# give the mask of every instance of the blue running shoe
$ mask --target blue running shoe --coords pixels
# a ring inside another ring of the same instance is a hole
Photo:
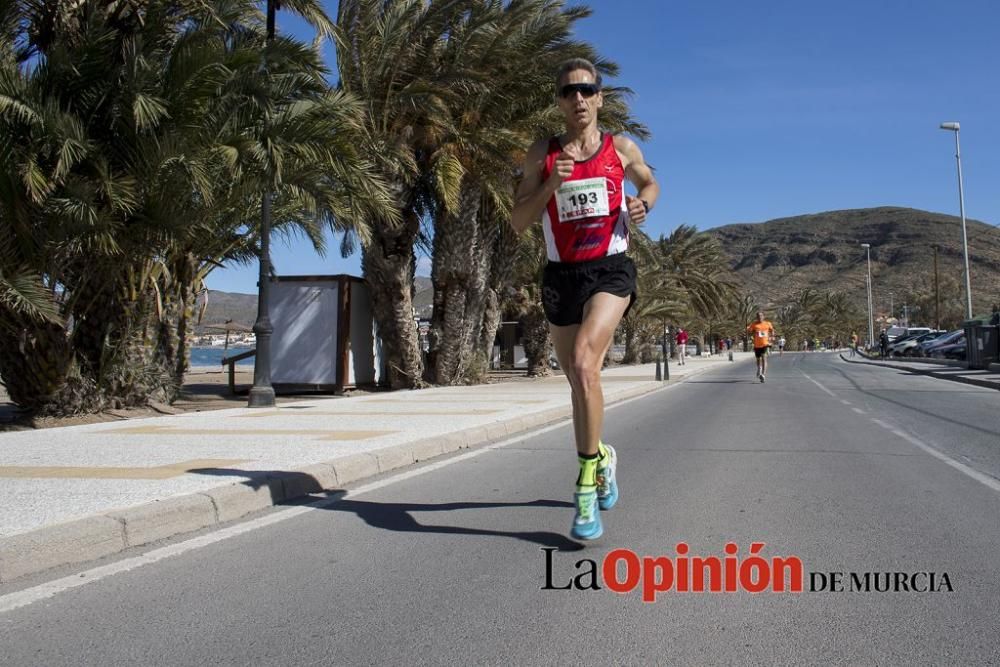
[[[604,533],[600,518],[596,490],[574,493],[576,511],[571,532],[572,537],[582,540],[591,540],[599,538]]]
[[[609,459],[607,467],[597,467],[597,493],[600,510],[605,511],[610,509],[617,503],[619,496],[618,486],[616,479],[617,457],[616,450],[612,446],[605,444],[605,447],[609,454]]]

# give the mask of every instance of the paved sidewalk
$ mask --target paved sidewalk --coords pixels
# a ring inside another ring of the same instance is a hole
[[[352,482],[464,448],[495,441],[570,417],[569,387],[562,375],[530,381],[371,394],[344,399],[321,398],[285,404],[276,409],[232,409],[69,427],[0,434],[0,583],[65,564],[85,561],[238,518],[271,505],[325,489],[335,489]],[[691,358],[686,366],[670,365],[671,383],[655,382],[655,364],[610,368],[602,374],[608,404],[657,390],[712,367],[729,363],[726,357]],[[737,362],[752,359],[750,353],[735,353]]]
[[[940,379],[944,379],[971,385],[1000,390],[1000,367],[996,364],[992,364],[988,370],[971,370],[965,367],[964,362],[940,360],[910,359],[905,358],[891,359],[880,359],[876,357],[859,356],[852,358],[845,353],[841,353],[841,358],[850,363],[866,364],[907,371]]]

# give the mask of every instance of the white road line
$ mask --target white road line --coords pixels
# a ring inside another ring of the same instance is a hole
[[[296,517],[316,509],[328,507],[344,499],[362,495],[411,478],[420,476],[460,462],[480,456],[487,452],[509,446],[570,424],[572,420],[568,418],[554,424],[493,444],[360,486],[336,497],[323,499],[309,504],[276,511],[262,517],[217,530],[210,533],[152,550],[145,553],[47,582],[30,588],[0,596],[0,614],[51,598],[68,590],[96,582],[106,578],[132,570]],[[676,383],[607,406],[607,411],[650,396],[682,384]]]
[[[960,472],[995,491],[1000,492],[1000,480],[982,473],[977,470],[957,461],[917,438],[900,430],[894,426],[872,416],[872,421],[893,434],[898,436],[912,445],[923,450],[938,460],[949,465]],[[815,380],[803,373],[808,380],[833,397],[835,394]],[[850,408],[861,415],[865,413],[855,408]]]
[[[858,414],[859,414],[863,415],[867,413],[865,411],[855,407],[852,407],[852,410]]]
[[[943,462],[995,491],[1000,492],[1000,480],[976,470],[949,457],[935,448],[927,444],[915,437],[879,420],[873,419],[873,421],[894,434],[916,446]]]
[[[851,406],[852,405],[849,401],[842,399],[840,401],[843,405],[847,406]]]
[[[812,382],[823,391],[831,396],[836,398],[838,396],[834,392],[830,390],[803,372],[803,376]]]

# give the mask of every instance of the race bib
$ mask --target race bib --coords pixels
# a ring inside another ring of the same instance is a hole
[[[555,195],[559,221],[564,223],[592,217],[606,216],[610,213],[609,198],[606,180],[603,176],[566,182],[556,191]]]
[[[760,338],[766,338],[768,333],[764,330],[758,330],[756,335]]]

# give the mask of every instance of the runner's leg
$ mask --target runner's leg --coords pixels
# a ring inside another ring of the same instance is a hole
[[[600,377],[603,361],[612,342],[614,333],[629,303],[629,297],[619,297],[608,293],[598,292],[585,304],[582,324],[563,327],[550,326],[557,356],[571,386],[573,396],[574,428],[578,453],[585,455],[597,454],[603,420],[604,403]]]
[[[555,351],[559,364],[571,387],[571,400],[573,415],[574,438],[578,452],[580,452],[580,443],[585,441],[582,431],[583,410],[572,365],[572,351],[580,324],[565,326],[557,326],[550,323],[549,325]]]

